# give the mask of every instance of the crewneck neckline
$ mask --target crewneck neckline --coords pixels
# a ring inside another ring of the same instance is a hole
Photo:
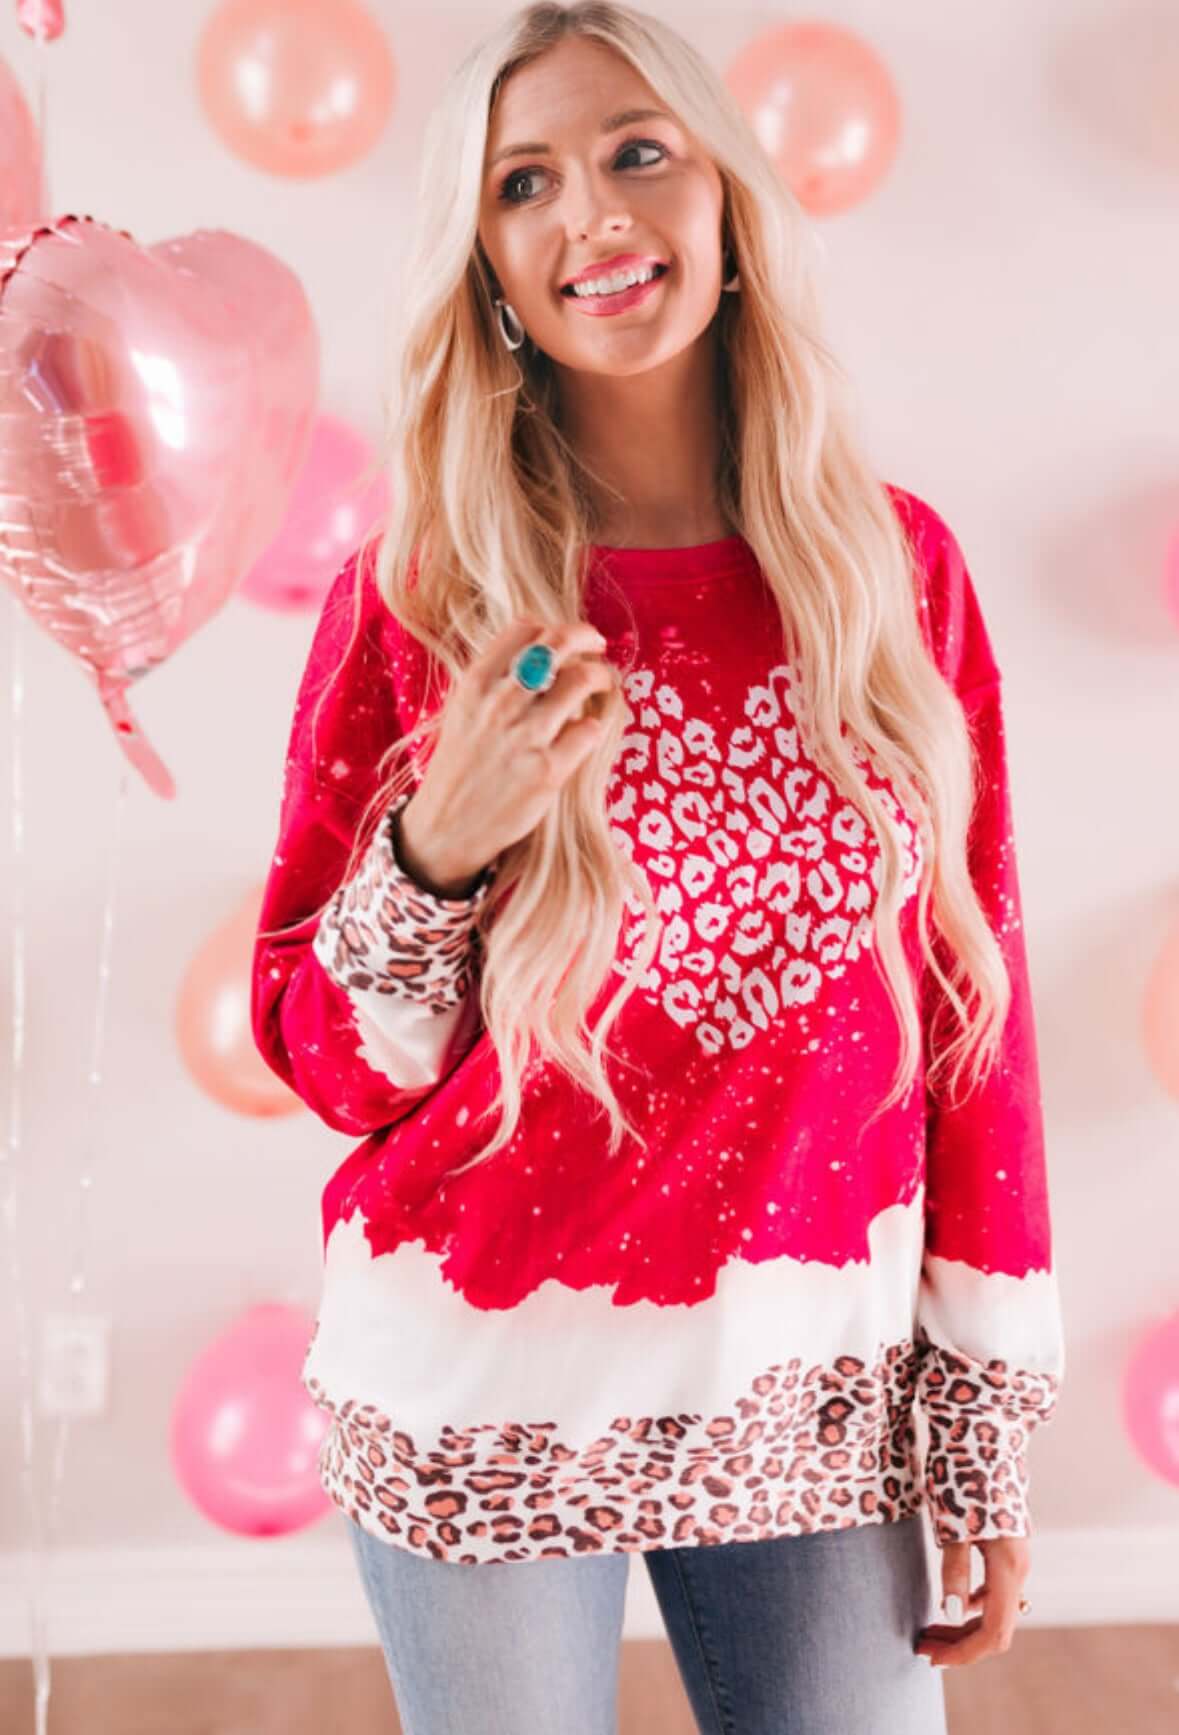
[[[667,547],[644,547],[589,544],[590,566],[608,569],[609,575],[630,585],[670,582],[694,583],[747,574],[758,569],[758,563],[751,547],[741,534],[735,533],[724,538],[699,544]]]

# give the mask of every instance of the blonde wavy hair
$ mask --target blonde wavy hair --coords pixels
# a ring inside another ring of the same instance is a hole
[[[889,495],[856,442],[844,373],[820,337],[812,228],[722,81],[691,44],[658,18],[611,0],[529,5],[499,24],[453,71],[425,133],[416,224],[407,253],[390,378],[400,383],[396,413],[388,414],[385,457],[394,505],[377,538],[374,574],[383,603],[451,679],[511,622],[526,615],[552,625],[583,619],[583,560],[597,529],[582,466],[558,426],[552,362],[531,343],[509,353],[497,333],[492,286],[477,232],[486,137],[498,91],[512,73],[570,35],[596,39],[627,59],[711,154],[723,181],[725,219],[743,293],[723,296],[717,313],[724,418],[717,502],[752,548],[798,651],[799,690],[810,752],[841,793],[864,812],[882,854],[874,940],[902,1036],[898,1070],[872,1120],[909,1092],[923,1046],[920,993],[906,959],[898,921],[905,867],[901,838],[852,757],[858,739],[919,824],[923,858],[916,911],[923,955],[953,1010],[958,1030],[926,1070],[931,1092],[947,1071],[976,1085],[994,1063],[1011,993],[1006,965],[969,875],[966,845],[979,768],[961,703],[928,654],[915,606],[913,554]],[[500,1125],[490,1142],[464,1169],[490,1159],[519,1125],[524,1077],[535,1058],[562,1068],[606,1109],[613,1155],[626,1134],[645,1142],[624,1114],[605,1073],[606,1037],[656,952],[662,926],[645,874],[614,842],[605,795],[628,715],[619,684],[588,701],[607,726],[535,829],[501,854],[477,927],[481,1020],[498,1056]],[[416,726],[384,752],[344,876],[349,879],[383,810],[415,781],[411,757],[435,738],[441,713],[422,702]],[[628,889],[646,914],[642,945],[591,1032],[586,1017],[613,968]],[[929,932],[929,905],[948,951],[945,971]],[[358,604],[370,538],[356,563]]]

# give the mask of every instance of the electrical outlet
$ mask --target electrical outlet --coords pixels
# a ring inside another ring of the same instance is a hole
[[[81,1417],[98,1415],[105,1411],[108,1393],[110,1320],[108,1316],[71,1313],[47,1314],[42,1323],[42,1341],[38,1388],[39,1413],[47,1417]]]

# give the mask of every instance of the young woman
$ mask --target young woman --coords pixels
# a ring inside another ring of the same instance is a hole
[[[676,32],[642,12],[596,0],[513,15],[460,64],[429,127],[400,317],[399,401],[390,437],[392,519],[345,565],[325,603],[294,712],[280,825],[255,952],[254,1035],[266,1060],[331,1128],[362,1138],[323,1194],[324,1292],[303,1383],[332,1419],[320,1469],[354,1545],[405,1726],[417,1735],[593,1735],[612,1730],[628,1556],[643,1556],[701,1729],[930,1735],[945,1728],[940,1664],[967,1663],[1009,1647],[1029,1569],[1028,1434],[1052,1415],[1063,1370],[1034,1034],[1006,770],[999,673],[961,547],[933,507],[875,476],[855,437],[841,373],[819,336],[811,231],[718,76]],[[929,1509],[948,1609],[933,1611],[921,1509]]]

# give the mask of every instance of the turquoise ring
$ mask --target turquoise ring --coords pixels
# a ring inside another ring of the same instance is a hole
[[[554,656],[550,647],[540,642],[535,642],[522,649],[512,660],[510,672],[519,685],[529,693],[543,692],[552,686],[555,679]]]

